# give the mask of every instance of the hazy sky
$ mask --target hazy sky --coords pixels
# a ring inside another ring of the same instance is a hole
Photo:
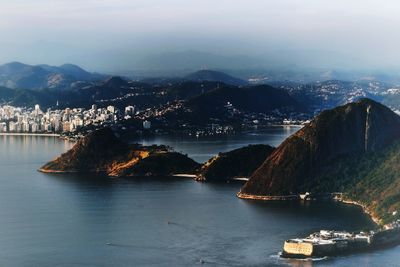
[[[20,61],[34,64],[38,63],[61,64],[65,62],[76,63],[93,70],[122,70],[148,67],[146,63],[147,56],[151,56],[153,61],[160,55],[171,52],[178,53],[190,51],[206,52],[225,57],[236,56],[248,56],[247,66],[254,58],[254,65],[292,64],[316,67],[397,67],[400,60],[400,0],[373,1],[367,0],[205,0],[37,0],[0,0],[0,63],[11,61]]]

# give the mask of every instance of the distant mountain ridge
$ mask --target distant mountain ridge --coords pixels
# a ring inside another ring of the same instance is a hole
[[[298,102],[283,90],[277,89],[267,85],[263,85],[248,87],[233,87],[222,85],[217,88],[190,100],[187,105],[194,109],[201,107],[217,114],[219,109],[223,108],[228,102],[235,108],[251,112],[269,113],[276,109],[285,109],[299,112],[307,110],[305,106]]]
[[[13,89],[31,89],[35,90],[47,88],[53,89],[58,88],[69,88],[73,82],[80,81],[93,81],[103,79],[108,76],[95,73],[91,73],[73,64],[65,64],[58,67],[47,65],[30,65],[17,62],[12,62],[0,66],[0,86],[7,87]]]
[[[211,82],[221,82],[230,85],[239,86],[243,86],[249,84],[244,80],[240,79],[227,74],[223,72],[212,70],[202,70],[189,74],[184,77],[185,80],[188,80],[198,82],[208,81]]]
[[[129,94],[140,91],[144,91],[150,87],[148,84],[129,81],[117,76],[113,76],[99,81],[79,81],[69,84],[67,88],[21,89],[13,89],[0,86],[0,104],[8,104],[21,107],[26,107],[38,104],[44,108],[54,108],[58,102],[57,108],[74,107],[89,107],[93,104],[99,102],[107,101],[114,102],[113,105],[115,105],[114,99],[123,97]],[[141,102],[143,102],[146,106],[148,103],[157,103],[148,96],[144,97],[139,97]],[[120,105],[130,105],[129,100],[126,104],[121,100]]]

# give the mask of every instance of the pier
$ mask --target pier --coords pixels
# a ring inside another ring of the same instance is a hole
[[[171,175],[174,177],[185,178],[193,178],[193,179],[197,177],[197,175],[193,174],[175,174]]]

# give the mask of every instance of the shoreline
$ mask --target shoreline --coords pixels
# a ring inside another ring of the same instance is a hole
[[[236,194],[238,198],[245,199],[253,200],[272,201],[276,200],[283,201],[292,200],[299,200],[299,196],[297,195],[287,195],[277,196],[269,195],[271,196],[261,195],[252,195],[239,192]]]
[[[300,200],[300,196],[298,195],[287,195],[279,196],[253,195],[239,192],[236,194],[238,198],[243,199],[251,200],[270,201],[288,201]],[[381,219],[372,214],[365,205],[361,203],[354,200],[352,200],[344,199],[343,197],[339,198],[332,196],[331,200],[339,201],[340,202],[344,204],[346,204],[358,206],[362,208],[363,212],[369,216],[374,223],[378,226],[382,226]]]
[[[76,142],[77,138],[73,136],[66,136],[62,134],[58,133],[20,133],[6,132],[2,132],[1,134],[0,132],[0,136],[30,136],[51,137],[57,137],[63,140],[66,140],[72,142]],[[291,124],[270,124],[272,125],[267,125],[267,129],[268,127],[275,128],[282,128],[286,127],[291,128],[301,128],[305,125]],[[255,131],[243,130],[241,131],[236,132],[238,133],[230,134],[226,134],[229,136],[234,136],[239,133],[245,134],[254,132]],[[166,134],[166,136],[181,136],[181,134],[176,134],[172,133],[174,134]],[[155,136],[159,136],[156,133]],[[263,128],[259,129],[262,131]]]
[[[345,204],[353,205],[361,207],[364,213],[368,215],[376,225],[381,226],[381,219],[372,214],[367,207],[363,204],[354,200],[343,199],[344,198],[340,199],[337,200]]]
[[[40,168],[36,170],[41,173],[52,174],[70,174],[68,173],[75,174],[89,174],[100,175],[105,174],[106,177],[113,178],[119,178],[140,177],[145,177],[145,175],[121,176],[113,175],[109,175],[106,171],[86,172],[81,171],[77,170],[70,170],[66,171],[64,170],[60,170],[46,169]],[[183,178],[188,178],[192,179],[196,177],[196,175],[194,174],[168,174],[170,175],[165,175],[166,177]],[[160,176],[161,175],[153,175],[149,177],[164,177],[164,175]]]
[[[58,137],[62,136],[60,134],[50,133],[0,133],[0,136],[34,136],[51,137]]]
[[[196,174],[184,174],[178,173],[180,174],[171,174],[172,177],[185,178],[195,179],[197,176]]]
[[[60,174],[65,173],[79,173],[79,171],[69,171],[53,170],[48,170],[41,168],[37,169],[38,172],[47,173],[56,173]]]

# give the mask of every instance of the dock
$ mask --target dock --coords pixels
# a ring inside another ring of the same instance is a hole
[[[233,178],[230,180],[239,181],[247,181],[250,179],[247,177],[236,177],[238,178]]]
[[[197,177],[197,175],[193,174],[175,174],[171,175],[174,177],[185,178],[193,178],[193,179]]]

